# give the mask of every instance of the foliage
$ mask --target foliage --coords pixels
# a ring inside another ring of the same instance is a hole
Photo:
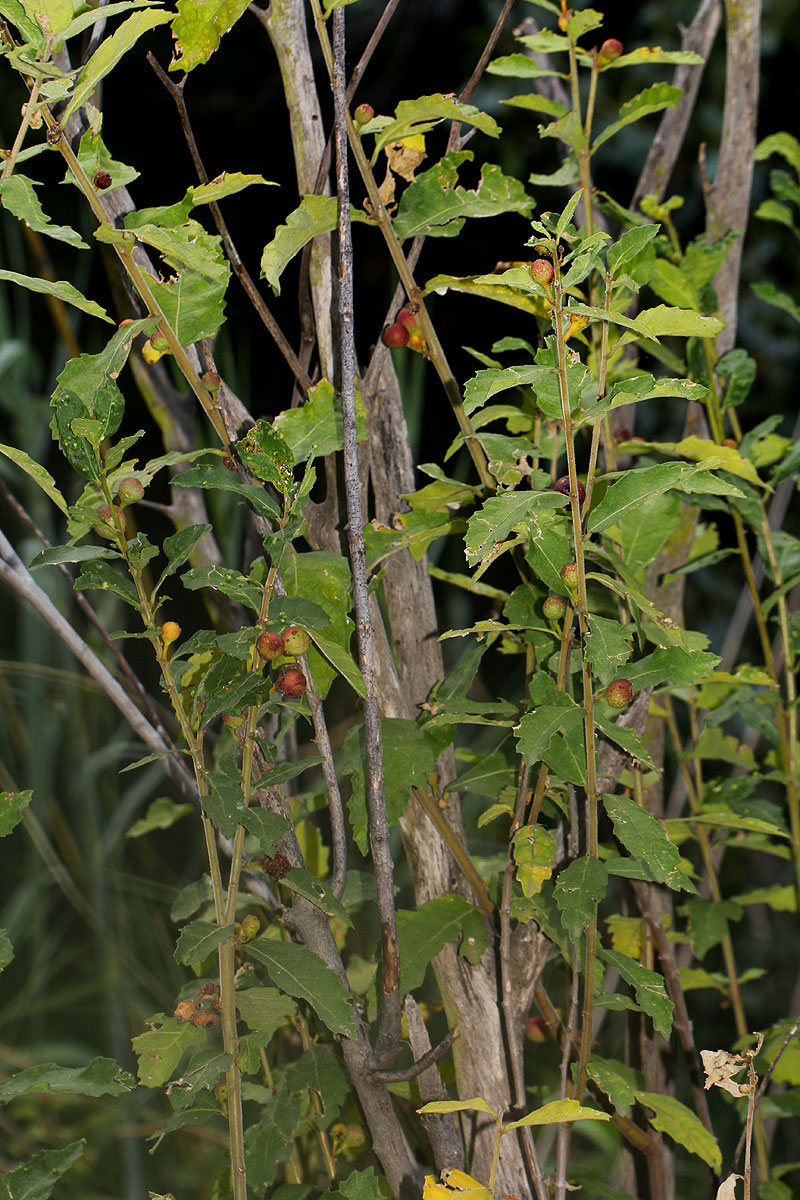
[[[45,665],[61,686],[76,656],[93,681],[98,742],[67,712],[63,751],[40,725],[48,698],[31,661],[24,711],[11,718],[12,741],[25,745],[23,791],[3,764],[0,830],[22,862],[0,945],[0,965],[24,997],[40,997],[86,943],[28,920],[35,853],[96,941],[102,976],[91,1003],[105,1012],[112,1058],[51,1038],[22,1003],[0,1090],[15,1135],[2,1175],[7,1196],[109,1195],[103,1171],[119,1129],[126,1145],[119,1192],[169,1186],[179,1195],[487,1200],[492,1196],[643,1195],[659,1200],[708,1186],[789,1196],[791,1134],[767,1131],[758,1102],[771,1080],[764,1110],[790,1128],[797,1115],[797,1030],[784,988],[763,996],[750,987],[771,963],[751,931],[782,913],[792,938],[800,893],[800,808],[796,697],[798,538],[780,508],[800,459],[776,412],[746,428],[759,364],[736,340],[740,232],[728,201],[749,202],[749,174],[706,196],[709,235],[687,234],[664,177],[685,133],[673,123],[705,59],[694,51],[603,41],[601,13],[535,0],[549,27],[522,26],[512,53],[488,39],[486,77],[559,165],[521,180],[502,162],[503,124],[464,93],[400,99],[385,113],[347,108],[344,0],[309,3],[323,70],[314,72],[300,0],[257,11],[281,64],[301,193],[260,236],[261,274],[285,318],[289,274],[300,275],[301,349],[296,354],[243,263],[226,220],[229,198],[265,194],[263,175],[229,170],[208,181],[182,90],[189,73],[224,55],[248,6],[180,0],[176,13],[148,0],[92,8],[62,0],[2,0],[4,77],[27,96],[0,183],[9,228],[24,230],[32,258],[0,272],[8,296],[52,317],[60,339],[48,408],[28,386],[36,423],[11,410],[2,482],[20,548],[0,532],[0,569],[31,651],[30,607],[65,644],[46,646]],[[177,107],[200,181],[173,189],[146,163],[158,203],[138,210],[126,188],[140,173],[115,158],[118,131],[102,120],[100,90],[168,24],[174,41],[170,71],[155,70]],[[798,237],[800,145],[786,132],[754,144],[755,113],[725,108],[718,171],[779,157],[755,216]],[[690,625],[695,585],[729,556],[742,568],[760,661]],[[247,323],[231,299],[235,274],[292,376],[248,406],[237,393],[236,354],[247,352]],[[594,183],[612,146],[657,114],[662,122],[635,209]],[[472,377],[458,384],[437,317],[451,303],[502,314],[517,333],[486,339],[473,318]],[[412,361],[436,376],[451,429],[428,463],[414,461]],[[353,304],[353,269],[385,254],[399,281],[380,337],[374,314]],[[471,228],[489,217],[514,223],[513,261],[472,260]],[[40,154],[62,163],[84,215],[62,225],[59,189],[28,174]],[[85,837],[76,840],[59,808],[58,787],[69,778],[84,788]],[[731,1103],[706,1098],[693,1022],[732,1048],[701,1053]],[[460,247],[423,283],[414,274],[423,240]],[[112,282],[104,305],[91,297],[102,285],[72,264],[95,245]],[[800,311],[789,291],[761,281],[753,295],[794,322]],[[135,911],[160,849],[168,848],[169,878]],[[143,1110],[156,1157],[146,1165],[128,1127]],[[22,335],[0,354],[0,370],[23,379]],[[321,139],[330,76],[334,173]],[[48,269],[43,238],[53,242],[75,286]],[[357,358],[354,318],[378,344]],[[754,35],[731,24],[729,42],[745,54]]]

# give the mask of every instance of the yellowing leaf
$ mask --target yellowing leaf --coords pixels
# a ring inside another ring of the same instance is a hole
[[[524,1126],[535,1126],[556,1124],[581,1120],[590,1120],[607,1121],[611,1120],[610,1115],[594,1109],[583,1106],[573,1099],[551,1102],[520,1119],[504,1126],[504,1132]]]

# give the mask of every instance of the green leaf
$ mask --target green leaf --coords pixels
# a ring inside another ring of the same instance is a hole
[[[366,698],[366,690],[361,673],[348,652],[343,649],[335,642],[323,636],[314,630],[308,630],[315,645],[341,676],[346,679],[355,692],[362,698]]]
[[[31,12],[30,17],[24,5],[17,0],[0,0],[0,13],[16,26],[23,39],[41,52],[45,49],[46,38]]]
[[[255,184],[271,186],[278,185],[266,180],[259,174],[246,174],[239,172],[223,172],[212,181],[204,185],[196,186],[191,189],[193,204],[197,205],[209,203],[216,203],[230,195],[237,194],[243,190]]]
[[[715,1138],[704,1126],[696,1115],[678,1100],[671,1096],[641,1091],[636,1094],[637,1101],[654,1110],[655,1116],[648,1118],[655,1129],[666,1134],[678,1144],[699,1157],[716,1172],[720,1172],[722,1164],[721,1152]]]
[[[352,922],[346,910],[340,901],[336,899],[331,890],[318,878],[303,868],[293,867],[281,878],[282,884],[294,892],[302,896],[329,916],[334,917],[343,922],[345,926],[352,926]]]
[[[719,660],[718,656],[702,651],[687,651],[678,646],[671,646],[658,649],[635,663],[627,664],[626,675],[636,692],[651,686],[655,687],[667,683],[673,687],[682,687],[691,686],[711,673]]]
[[[266,1190],[274,1181],[278,1164],[287,1161],[294,1148],[293,1138],[301,1114],[303,1093],[290,1090],[288,1079],[284,1075],[279,1081],[275,1090],[269,1097],[258,1122],[250,1125],[245,1136],[245,1163],[249,1190],[256,1196],[263,1196]]]
[[[397,915],[398,943],[401,967],[401,986],[404,994],[410,993],[421,987],[428,966],[443,947],[460,936],[464,919],[473,909],[463,897],[455,894],[445,894],[428,901],[414,911],[398,910]]]
[[[0,1178],[0,1200],[48,1200],[60,1179],[84,1153],[86,1142],[82,1140],[71,1143],[61,1150],[47,1150],[36,1153],[28,1162],[3,1174]]]
[[[244,484],[231,472],[219,463],[200,465],[175,477],[171,482],[172,486],[191,487],[229,491],[248,500],[254,509],[262,515],[269,518],[280,516],[276,502],[268,495],[263,487],[253,484]]]
[[[61,120],[63,125],[70,115],[92,96],[98,84],[115,66],[127,51],[131,49],[142,35],[151,29],[172,19],[172,14],[161,10],[148,9],[133,14],[109,37],[104,40],[80,72]]]
[[[755,295],[764,302],[776,307],[791,316],[795,321],[800,322],[800,307],[788,293],[780,291],[771,283],[753,285],[752,289]],[[0,279],[6,273],[0,272]]]
[[[531,315],[543,317],[548,314],[550,306],[542,294],[535,286],[527,269],[513,268],[497,275],[479,275],[463,277],[441,274],[434,277],[427,282],[422,290],[423,298],[432,293],[441,294],[453,290],[499,302],[521,310]]]
[[[642,251],[652,240],[660,230],[660,224],[647,224],[638,226],[626,231],[617,241],[608,248],[607,259],[610,273],[614,275],[623,267],[634,261]]]
[[[76,231],[66,226],[53,225],[43,210],[34,189],[39,185],[32,180],[20,174],[16,174],[0,182],[0,198],[3,206],[13,215],[34,231],[71,245],[76,248],[89,248]]]
[[[513,850],[517,876],[524,895],[528,900],[539,894],[545,881],[551,877],[558,851],[556,842],[552,832],[541,825],[532,826],[528,825],[518,829],[513,838]]]
[[[174,953],[175,960],[188,965],[205,960],[220,946],[234,936],[234,925],[221,927],[215,923],[197,920],[184,927],[179,937]]]
[[[331,1032],[355,1039],[356,1031],[350,1001],[339,977],[323,963],[319,957],[306,947],[292,943],[281,943],[262,937],[246,944],[247,953],[265,965],[274,984],[287,994],[306,1000]]]
[[[605,897],[608,879],[606,867],[597,858],[583,857],[573,861],[559,874],[553,894],[560,911],[563,928],[573,940],[577,940],[596,917],[598,906]]]
[[[695,956],[699,960],[704,959],[709,950],[722,942],[729,932],[729,921],[740,921],[745,911],[733,900],[716,901],[697,898],[687,901],[684,907],[689,919],[689,932]]]
[[[25,811],[33,799],[32,789],[20,792],[0,792],[0,837],[10,834],[22,819]]]
[[[704,61],[699,55],[690,51],[665,51],[658,47],[640,47],[627,54],[622,55],[604,66],[604,70],[624,68],[628,66],[649,65],[693,65],[702,66]]]
[[[259,807],[247,809],[242,815],[241,822],[250,834],[255,837],[262,852],[269,857],[273,857],[279,845],[289,830],[289,825],[285,818],[276,813],[272,813]],[[271,787],[282,780],[276,779],[273,785],[272,775],[276,773],[275,768],[264,782],[268,782]]]
[[[307,195],[302,198],[300,206],[287,217],[286,224],[278,227],[272,241],[264,247],[261,260],[261,275],[268,281],[276,296],[280,294],[280,278],[287,265],[304,246],[316,237],[332,232],[338,225],[337,200],[335,196],[325,196]]]
[[[227,839],[233,837],[239,824],[243,824],[249,811],[245,806],[242,788],[242,779],[233,757],[220,759],[215,768],[207,776],[211,795],[200,797],[204,812]]]
[[[191,556],[199,543],[212,529],[211,524],[193,524],[183,528],[165,538],[162,547],[164,553],[168,559],[168,564],[163,571],[154,590],[157,594],[165,579],[176,572]]]
[[[0,972],[13,960],[14,956],[13,948],[9,938],[4,930],[0,930]]]
[[[121,557],[119,552],[108,547],[85,545],[83,546],[68,546],[50,547],[38,553],[28,566],[31,571],[47,566],[90,561],[96,559],[117,559]]]
[[[489,1115],[495,1120],[499,1120],[499,1115],[480,1096],[469,1100],[443,1101],[429,1102],[416,1111],[421,1114],[431,1113],[450,1114],[463,1111],[480,1112]]]
[[[592,148],[593,152],[628,125],[648,115],[661,111],[666,108],[676,108],[683,90],[661,82],[652,85],[621,105],[617,120],[606,127],[595,139]]]
[[[376,132],[373,164],[380,150],[387,145],[414,135],[427,132],[442,120],[451,120],[471,126],[492,137],[499,137],[500,128],[493,118],[469,104],[459,103],[454,96],[437,93],[411,100],[400,101],[395,111],[395,118]]]
[[[258,612],[261,606],[262,589],[238,571],[223,568],[215,564],[192,567],[181,578],[184,587],[190,590],[197,590],[206,587],[219,591],[230,598]]]
[[[773,154],[779,154],[791,165],[800,178],[800,143],[795,136],[787,132],[779,132],[766,137],[757,145],[754,156],[756,161],[763,161]]]
[[[607,1060],[593,1054],[587,1066],[587,1074],[609,1098],[616,1111],[621,1115],[627,1116],[636,1098],[640,1078],[638,1072],[614,1060]]]
[[[52,296],[63,303],[70,304],[91,316],[95,316],[110,323],[114,323],[103,308],[94,302],[86,299],[72,284],[62,281],[54,282],[35,277],[31,277],[0,268],[0,281],[4,281],[14,283],[31,291]]]
[[[103,591],[117,596],[132,607],[138,610],[139,606],[138,596],[134,583],[104,561],[91,560],[84,563],[80,574],[73,585],[76,591],[95,590]]]
[[[311,388],[305,403],[281,413],[274,420],[273,427],[283,438],[291,450],[295,464],[318,457],[324,457],[343,448],[343,437],[341,411],[333,386],[326,380],[322,380]],[[357,430],[359,442],[366,436],[366,419],[363,405],[357,396]]]
[[[238,452],[252,474],[263,481],[271,483],[279,492],[286,494],[293,483],[293,473],[294,461],[291,449],[281,434],[264,419],[260,419],[248,431],[244,438],[237,443]]]
[[[136,1083],[113,1059],[99,1057],[93,1059],[84,1067],[61,1067],[53,1063],[40,1064],[19,1072],[0,1083],[0,1105],[5,1105],[20,1096],[28,1093],[71,1094],[95,1097],[106,1095],[121,1095],[132,1090]]]
[[[672,1025],[673,1005],[666,993],[664,981],[660,975],[641,966],[633,960],[613,950],[602,950],[600,955],[606,963],[617,969],[623,980],[633,986],[638,1007],[653,1019],[654,1029],[669,1041]]]
[[[287,1085],[290,1091],[314,1090],[322,1101],[324,1112],[316,1115],[314,1121],[318,1128],[327,1128],[335,1120],[351,1091],[350,1082],[341,1065],[337,1053],[332,1046],[316,1044],[311,1046],[286,1069]]]
[[[564,497],[558,492],[533,492],[527,491],[507,491],[488,498],[480,509],[469,518],[465,540],[465,552],[470,566],[486,559],[487,555],[504,540],[514,528],[523,526],[533,510],[564,508]]]
[[[589,619],[589,632],[585,645],[585,657],[592,666],[594,675],[602,685],[606,685],[619,675],[622,667],[630,658],[632,653],[633,627],[621,625],[618,621],[590,614]]]
[[[615,836],[633,857],[646,864],[655,882],[665,884],[674,890],[695,890],[689,878],[681,868],[680,851],[669,840],[660,822],[633,800],[621,795],[604,795],[603,800],[606,811],[614,826]]]
[[[689,309],[662,305],[640,311],[635,319],[635,330],[622,335],[618,344],[623,345],[642,336],[657,340],[661,337],[668,336],[695,337],[716,337],[724,327],[724,322],[715,317],[702,315]]]
[[[236,996],[236,1005],[242,1018],[250,1030],[264,1034],[268,1039],[282,1026],[295,1011],[295,1005],[293,1000],[276,989],[267,987],[253,987],[237,991]]]
[[[284,614],[292,618],[286,623],[299,623],[310,632],[323,627],[325,638],[338,644],[348,654],[354,626],[349,614],[352,605],[350,568],[346,557],[327,551],[311,551],[289,556],[282,562],[281,571],[288,599],[273,597],[270,603],[269,614],[271,620],[282,620]],[[313,645],[308,652],[308,661],[319,695],[324,698],[337,674],[323,655]]]
[[[669,462],[629,471],[611,484],[602,500],[591,512],[588,522],[589,532],[600,532],[627,515],[643,500],[674,488],[686,492],[706,490],[708,484],[715,488],[719,485],[719,494],[729,494],[727,482],[709,474],[709,467],[713,460],[697,466],[686,463]],[[697,476],[702,473],[706,477],[701,481]]]
[[[539,66],[533,58],[520,52],[495,58],[486,68],[487,73],[503,77],[520,78],[531,78],[556,77],[561,74],[557,71]],[[525,96],[517,99],[526,99]]]
[[[412,786],[426,786],[428,777],[433,770],[438,751],[434,736],[428,734],[413,721],[401,718],[383,718],[381,722],[381,732],[387,816],[390,826],[397,824],[410,800]],[[348,731],[344,747],[344,772],[352,774],[352,791],[348,806],[354,838],[362,853],[366,853],[368,837],[368,822],[365,797],[364,768],[365,757],[363,724]]]
[[[225,307],[224,300],[228,282],[227,274],[220,278],[210,278],[184,265],[177,276],[164,282],[152,281],[151,287],[156,300],[181,345],[188,346],[203,338],[213,336],[225,320]]]
[[[541,1126],[581,1120],[591,1120],[608,1121],[612,1119],[609,1114],[583,1106],[573,1098],[551,1102],[528,1114],[523,1118],[504,1125],[504,1132],[520,1127]]]
[[[582,726],[585,712],[565,696],[563,701],[551,704],[540,704],[523,716],[516,732],[519,750],[525,761],[532,765],[542,760],[554,735],[560,732],[571,733]]]
[[[178,820],[194,811],[193,805],[187,803],[177,804],[166,797],[160,797],[151,802],[145,816],[133,823],[125,835],[129,838],[136,838],[155,830],[160,830],[171,828]]]
[[[132,1046],[138,1058],[138,1077],[141,1085],[148,1087],[160,1087],[169,1080],[186,1050],[191,1047],[205,1044],[207,1035],[205,1031],[187,1023],[158,1014],[151,1021],[152,1029],[132,1039]]]
[[[14,463],[22,470],[31,477],[60,510],[66,514],[67,510],[67,503],[55,484],[55,481],[48,471],[33,459],[24,451],[11,446],[0,444],[0,453]]]
[[[463,151],[445,155],[439,163],[417,177],[403,192],[393,224],[396,234],[401,241],[414,236],[454,237],[461,231],[466,218],[491,217],[510,211],[529,216],[534,203],[518,180],[504,174],[499,166],[486,163],[482,164],[480,181],[474,191],[457,186],[458,169],[463,161],[472,159],[472,153]]]

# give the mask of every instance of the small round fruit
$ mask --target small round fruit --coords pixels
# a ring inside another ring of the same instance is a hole
[[[167,621],[162,624],[161,629],[162,643],[167,647],[177,640],[181,634],[181,628],[176,621]]]
[[[93,177],[93,186],[99,190],[106,190],[112,185],[113,179],[109,172],[102,170],[98,170]]]
[[[737,442],[732,438],[726,438],[722,440],[721,444],[723,447],[737,449]]]
[[[303,629],[295,625],[284,630],[283,635],[283,642],[287,653],[297,657],[306,654],[311,644],[311,640],[307,632]]]
[[[607,687],[603,694],[608,703],[615,709],[620,709],[627,708],[633,699],[634,693],[631,683],[626,679],[621,679],[615,681]]]
[[[206,389],[213,394],[219,389],[221,382],[221,378],[217,372],[209,370],[205,372],[201,377],[201,382]]]
[[[355,109],[353,115],[353,119],[357,130],[361,130],[368,122],[372,120],[375,114],[372,106],[367,103],[361,103]]]
[[[567,563],[561,570],[560,575],[562,580],[568,589],[573,593],[577,591],[578,583],[578,569],[576,563]]]
[[[546,598],[543,604],[543,612],[546,618],[550,621],[555,621],[561,619],[564,615],[566,608],[566,604],[562,596],[552,595]]]
[[[629,428],[625,427],[620,427],[615,433],[614,437],[616,442],[625,442],[631,440],[631,432]]]
[[[569,475],[564,475],[554,485],[554,490],[568,496],[571,494]],[[582,506],[585,499],[585,487],[580,480],[577,483],[578,504]]]
[[[547,1040],[547,1027],[544,1019],[540,1016],[529,1017],[526,1023],[526,1037],[533,1042],[543,1042]]]
[[[118,492],[118,497],[121,503],[126,505],[138,502],[144,496],[144,487],[141,481],[134,477],[129,477],[122,480],[119,485]]]
[[[121,517],[122,511],[120,507],[114,506],[113,511],[108,505],[104,505],[97,512],[98,522],[93,527],[94,532],[99,536],[107,539],[115,537],[116,529],[114,514]]]
[[[244,936],[245,940],[249,941],[256,937],[260,931],[261,926],[258,916],[252,913],[246,915],[241,922],[241,929]]]
[[[553,264],[547,259],[540,258],[536,260],[531,264],[529,268],[533,281],[547,287],[552,282],[554,271]]]
[[[263,660],[272,661],[285,653],[285,649],[284,638],[278,633],[271,631],[265,631],[258,638],[256,644],[257,649]]]
[[[598,65],[604,66],[620,57],[623,51],[622,42],[615,38],[609,38],[601,46],[598,55]]]
[[[405,306],[399,310],[396,316],[396,322],[404,326],[410,330],[416,329],[418,325],[418,315],[416,310],[409,306]]]
[[[301,698],[305,692],[307,685],[303,672],[298,667],[287,667],[279,674],[275,685],[287,698]]]
[[[383,340],[385,345],[390,348],[402,348],[408,345],[410,335],[406,326],[397,322],[386,327],[383,332]]]
[[[198,1007],[197,1002],[193,1000],[186,1000],[178,1003],[174,1013],[175,1018],[184,1023],[189,1021],[196,1014]]]

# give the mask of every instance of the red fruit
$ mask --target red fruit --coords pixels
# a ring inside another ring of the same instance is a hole
[[[539,1016],[529,1018],[526,1023],[526,1035],[528,1039],[534,1042],[544,1042],[547,1038],[547,1027],[543,1018]]]
[[[225,455],[222,459],[222,465],[228,470],[234,473],[238,473],[234,459],[229,455]]]
[[[560,575],[562,580],[569,590],[574,593],[577,591],[578,583],[578,573],[577,564],[573,563],[567,563],[561,570]]]
[[[311,640],[307,632],[299,627],[294,626],[286,629],[283,634],[283,640],[286,652],[295,656],[298,656],[306,654],[311,644]]]
[[[400,309],[396,316],[396,322],[404,326],[410,330],[416,329],[418,325],[417,310],[407,306]]]
[[[133,477],[129,477],[122,480],[119,485],[118,492],[118,498],[123,505],[131,504],[140,501],[144,494],[144,487],[142,483],[139,479]]]
[[[285,651],[284,640],[282,636],[275,632],[265,631],[258,638],[256,644],[257,649],[261,657],[267,661],[271,661],[281,656]]]
[[[563,617],[567,605],[561,596],[551,595],[546,598],[543,604],[543,613],[548,620],[558,620]]]
[[[218,389],[221,383],[221,379],[217,372],[213,371],[206,371],[201,377],[201,382],[206,389],[211,393],[215,393]]]
[[[383,340],[385,345],[391,348],[402,348],[407,346],[410,337],[409,332],[405,325],[399,323],[395,323],[386,327],[383,332]]]
[[[99,190],[105,190],[112,186],[113,179],[109,172],[102,170],[98,170],[93,177],[93,186]]]
[[[554,490],[568,496],[571,495],[569,475],[564,475],[554,485]],[[585,488],[582,482],[577,481],[577,485],[578,503],[582,506],[585,499]]]
[[[302,671],[296,667],[286,667],[278,676],[275,686],[286,696],[290,698],[300,698],[306,690],[307,685],[305,677]]]
[[[623,442],[631,440],[631,431],[626,427],[621,427],[616,432],[614,436],[616,442]]]
[[[619,58],[622,53],[623,49],[622,43],[616,38],[610,38],[605,41],[600,48],[598,55],[598,65],[602,67]]]
[[[608,703],[615,709],[622,709],[628,707],[634,696],[633,688],[630,682],[626,679],[621,679],[610,684],[603,694]]]
[[[530,265],[529,269],[534,282],[547,286],[551,283],[554,273],[553,263],[546,259],[537,259]]]
[[[353,112],[353,117],[357,130],[359,130],[374,118],[374,109],[369,103],[360,103]]]

